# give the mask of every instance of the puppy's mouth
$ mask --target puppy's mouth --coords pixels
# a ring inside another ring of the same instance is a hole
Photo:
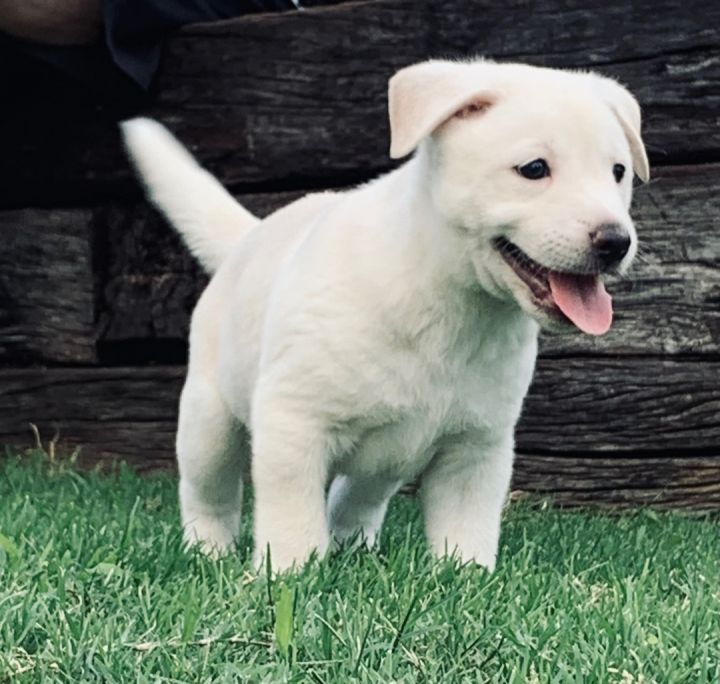
[[[500,237],[495,239],[494,246],[503,259],[528,289],[533,305],[548,317],[557,322],[566,323],[570,322],[586,334],[601,335],[608,331],[612,323],[612,300],[598,274],[580,274],[553,270],[532,259],[516,245],[505,238]]]

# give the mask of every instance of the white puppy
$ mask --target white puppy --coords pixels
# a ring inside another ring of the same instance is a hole
[[[361,532],[369,544],[376,540],[389,500],[402,484],[419,477],[428,540],[435,553],[451,552],[492,569],[495,564],[502,506],[511,480],[515,425],[533,373],[539,327],[577,329],[602,335],[611,324],[612,307],[600,275],[628,266],[636,249],[636,234],[629,215],[633,170],[646,181],[649,167],[640,135],[640,109],[628,90],[599,75],[479,61],[465,63],[430,61],[403,69],[390,80],[391,157],[400,158],[417,151],[410,161],[374,182],[346,192],[311,194],[260,221],[247,212],[158,124],[141,118],[123,124],[127,146],[154,203],[165,213],[213,277],[193,314],[188,375],[181,399],[177,447],[182,515],[186,538],[219,552],[233,544],[240,520],[243,461],[248,458],[247,431],[251,433],[252,475],[255,491],[255,561],[260,564],[269,547],[274,569],[285,569],[327,549],[332,538],[343,539]]]

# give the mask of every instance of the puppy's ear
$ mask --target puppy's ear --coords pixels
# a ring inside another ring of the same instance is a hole
[[[641,137],[641,110],[637,101],[628,90],[612,79],[594,74],[595,84],[604,100],[608,103],[621,125],[629,144],[633,163],[633,170],[643,182],[647,182],[650,177],[649,164],[644,144]]]
[[[439,61],[429,61],[407,67],[397,72],[389,81],[388,101],[391,136],[390,157],[401,158],[411,153],[425,137],[431,134],[443,123],[456,114],[464,118],[479,114],[496,100],[496,94],[479,83],[477,67],[470,69],[470,65]]]

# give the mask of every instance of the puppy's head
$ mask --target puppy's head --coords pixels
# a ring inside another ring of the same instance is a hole
[[[630,93],[616,82],[599,75],[483,61],[467,63],[432,61],[406,67],[390,80],[389,109],[392,139],[391,157],[403,157],[422,145],[432,201],[447,223],[467,236],[478,282],[487,290],[501,297],[512,298],[546,328],[564,328],[572,323],[584,332],[600,335],[609,329],[612,318],[611,300],[602,283],[603,274],[626,269],[636,253],[637,236],[628,212],[631,200],[633,171],[645,182],[649,175],[648,162],[640,135],[640,108]]]

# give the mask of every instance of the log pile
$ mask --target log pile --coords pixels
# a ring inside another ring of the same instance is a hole
[[[187,27],[169,41],[153,93],[140,111],[166,123],[250,210],[263,215],[310,190],[352,185],[389,169],[385,81],[397,68],[428,57],[482,55],[555,67],[592,68],[626,83],[642,102],[653,181],[637,189],[634,212],[643,250],[629,277],[610,283],[618,313],[613,331],[602,338],[544,336],[538,370],[518,432],[517,489],[548,493],[565,504],[652,505],[720,509],[720,73],[720,4],[700,0],[623,2],[492,0],[373,0]],[[30,445],[30,421],[48,438],[59,428],[61,440],[93,458],[123,458],[142,468],[172,463],[176,406],[183,375],[189,315],[206,279],[170,229],[142,199],[119,144],[116,119],[128,112],[81,96],[58,99],[57,87],[40,82],[3,104],[0,138],[0,444]]]

